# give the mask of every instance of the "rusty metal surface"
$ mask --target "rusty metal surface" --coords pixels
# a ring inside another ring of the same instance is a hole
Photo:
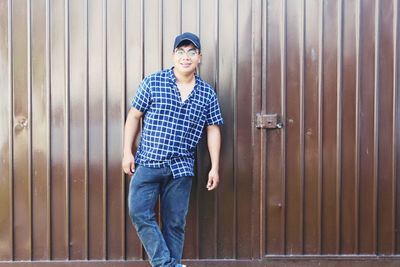
[[[50,1],[0,0],[0,169],[0,264],[19,266],[40,266],[46,261],[63,266],[78,264],[113,266],[144,266],[145,253],[127,215],[126,197],[130,178],[124,176],[120,168],[124,119],[140,80],[146,75],[171,66],[172,43],[176,34],[185,31],[197,32],[201,37],[203,58],[198,73],[217,90],[226,124],[222,127],[223,141],[220,170],[221,182],[218,191],[209,194],[205,188],[210,163],[205,140],[201,141],[197,154],[196,174],[188,217],[184,256],[192,266],[243,266],[294,266],[285,257],[295,255],[306,260],[326,255],[337,256],[324,264],[374,265],[378,259],[361,255],[391,255],[385,266],[398,265],[400,208],[398,173],[399,114],[398,72],[399,1],[357,0],[326,0],[322,1],[274,0],[231,1],[227,0],[84,0]],[[275,114],[283,124],[283,129],[256,129],[256,114]],[[355,259],[340,259],[350,253]],[[237,262],[217,259],[246,259]],[[298,266],[312,266],[297,261]]]

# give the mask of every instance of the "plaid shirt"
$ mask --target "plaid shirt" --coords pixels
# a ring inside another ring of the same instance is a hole
[[[170,166],[174,177],[194,176],[194,156],[196,148],[203,131],[204,126],[213,125],[222,125],[223,121],[217,97],[213,88],[196,75],[196,79],[195,86],[188,98],[182,103],[179,90],[176,84],[176,79],[172,68],[146,77],[141,83],[138,89],[137,93],[132,102],[132,107],[144,113],[143,127],[140,141],[137,153],[135,158],[136,164],[156,168]]]

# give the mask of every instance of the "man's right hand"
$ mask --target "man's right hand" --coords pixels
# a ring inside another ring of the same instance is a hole
[[[134,156],[131,154],[127,154],[129,155],[124,155],[123,158],[122,162],[122,166],[124,173],[130,176],[132,176],[135,171],[135,163]]]

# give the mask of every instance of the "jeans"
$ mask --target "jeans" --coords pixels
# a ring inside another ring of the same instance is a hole
[[[139,237],[149,257],[152,266],[169,267],[180,266],[180,262],[183,250],[185,223],[188,210],[190,194],[192,183],[192,177],[187,177],[173,178],[172,173],[169,167],[155,168],[151,168],[139,165],[137,167],[130,183],[128,199],[129,215],[135,227]],[[154,209],[158,197],[160,197],[160,206],[162,230],[158,226]]]

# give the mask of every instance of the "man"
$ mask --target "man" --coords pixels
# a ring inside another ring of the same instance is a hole
[[[174,67],[149,76],[142,81],[132,102],[132,107],[127,116],[124,135],[124,152],[122,166],[125,173],[133,176],[129,188],[128,204],[130,217],[149,257],[152,266],[185,266],[180,263],[183,250],[185,222],[194,172],[194,156],[196,148],[204,128],[206,127],[208,147],[212,165],[208,176],[207,189],[212,191],[218,186],[219,178],[219,162],[221,138],[219,126],[223,124],[223,120],[215,91],[196,74],[196,70],[201,60],[201,47],[199,38],[192,33],[187,32],[176,37],[173,49],[173,57]],[[143,117],[143,127],[138,150],[135,157],[131,151]],[[160,206],[162,229],[157,224],[154,209],[158,197],[160,197]]]

